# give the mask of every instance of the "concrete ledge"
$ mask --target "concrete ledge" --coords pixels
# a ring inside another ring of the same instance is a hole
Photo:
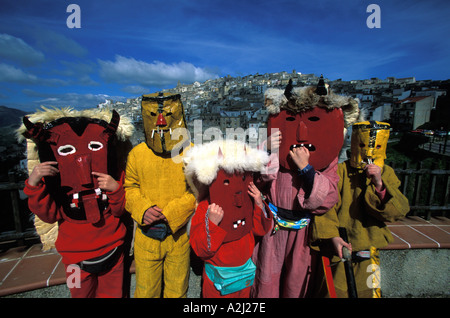
[[[450,249],[423,249],[380,250],[380,277],[381,289],[383,298],[426,297],[450,297],[450,276],[448,275],[450,267]]]

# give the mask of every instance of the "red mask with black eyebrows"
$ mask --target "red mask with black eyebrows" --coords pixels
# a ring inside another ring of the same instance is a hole
[[[118,113],[114,111],[110,124],[103,121],[83,118],[69,117],[56,120],[45,127],[33,124],[25,118],[24,122],[29,134],[41,144],[47,144],[50,148],[57,163],[60,174],[60,188],[57,192],[63,192],[66,196],[61,202],[67,220],[77,223],[97,223],[101,217],[101,211],[107,207],[106,197],[98,187],[98,183],[96,177],[92,175],[92,172],[108,173],[108,144],[111,137],[115,134],[120,118]]]
[[[315,170],[321,170],[327,167],[338,155],[343,143],[343,132],[344,126],[343,113],[340,108],[330,110],[317,106],[309,110],[297,113],[282,109],[277,115],[270,115],[268,119],[268,134],[271,134],[273,128],[281,130],[282,138],[279,153],[279,161],[281,166],[287,169],[293,170],[297,170],[297,167],[290,157],[289,151],[292,146],[303,146],[307,147],[310,153],[309,163],[313,166]]]

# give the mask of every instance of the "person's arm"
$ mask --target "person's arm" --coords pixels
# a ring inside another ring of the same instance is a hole
[[[126,167],[124,187],[125,191],[125,196],[126,200],[125,207],[127,211],[131,213],[132,217],[139,225],[148,224],[144,222],[144,215],[147,210],[155,205],[155,204],[142,195],[140,189],[141,184],[140,181],[140,177],[136,169],[137,159],[133,150],[129,153]]]
[[[384,222],[393,222],[402,218],[410,211],[408,199],[403,195],[399,189],[400,185],[401,184],[394,171],[391,167],[385,165],[381,174],[381,177],[382,191],[384,187],[385,194],[383,198],[380,198],[376,184],[371,181],[367,187],[366,192],[364,197],[367,213],[376,218]]]
[[[56,167],[57,163],[56,161],[49,161],[38,164],[34,167],[29,177],[25,182],[24,192],[28,197],[28,204],[31,212],[38,216],[43,221],[47,223],[53,223],[62,218],[59,212],[58,207],[54,199],[47,190],[44,181],[44,177],[55,177],[59,172]]]
[[[190,237],[190,243],[192,248],[196,255],[205,260],[213,257],[220,247],[221,246],[226,235],[226,231],[219,227],[218,225],[223,217],[223,211],[216,205],[210,206],[206,200],[199,203],[191,222]]]

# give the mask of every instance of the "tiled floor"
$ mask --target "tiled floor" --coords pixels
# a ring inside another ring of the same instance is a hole
[[[450,219],[446,217],[432,217],[430,221],[427,221],[419,217],[414,217],[409,217],[394,223],[388,224],[388,227],[393,235],[395,241],[389,245],[386,249],[397,249],[420,248],[450,248]]]
[[[63,284],[66,282],[64,265],[61,262],[61,256],[55,251],[42,252],[40,243],[29,247],[16,247],[0,253],[0,297],[21,292],[54,285]],[[394,237],[394,241],[386,249],[430,248],[450,248],[450,219],[445,217],[440,217],[432,218],[429,222],[417,217],[409,217],[398,222],[388,225]],[[130,271],[133,272],[133,264]]]
[[[16,247],[0,253],[0,297],[3,296],[55,285],[65,284],[66,280],[65,267],[61,261],[61,257],[54,249],[49,251],[42,251],[42,244],[37,244],[30,247]],[[134,262],[130,268],[130,272],[134,273]]]
[[[29,247],[19,247],[8,249],[7,251],[0,253],[0,296],[2,296],[53,285],[65,283],[65,270],[64,266],[61,262],[61,256],[55,251],[42,252],[40,243]]]

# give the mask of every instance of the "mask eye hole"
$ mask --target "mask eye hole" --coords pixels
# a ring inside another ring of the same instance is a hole
[[[172,114],[172,112],[168,112],[167,111],[166,116],[171,116]]]
[[[376,149],[380,149],[381,147],[381,145],[377,145],[376,148]]]
[[[103,144],[101,142],[95,141],[91,141],[88,145],[88,149],[92,151],[97,151],[103,148]]]
[[[229,179],[225,179],[223,182],[224,185],[227,186],[231,183],[230,182]]]
[[[360,148],[364,148],[365,146],[365,144],[364,143],[360,143],[359,146]]]
[[[242,177],[242,180],[245,181],[246,177],[245,173]]]
[[[286,117],[286,121],[295,121],[295,117]]]
[[[151,117],[152,116],[155,116],[158,115],[154,112],[150,112]]]
[[[309,117],[308,120],[314,122],[321,120],[320,119],[320,118],[316,116],[311,116],[313,117]]]
[[[57,150],[58,154],[62,156],[66,156],[72,154],[76,152],[76,148],[72,145],[62,145],[64,146],[60,146]]]

